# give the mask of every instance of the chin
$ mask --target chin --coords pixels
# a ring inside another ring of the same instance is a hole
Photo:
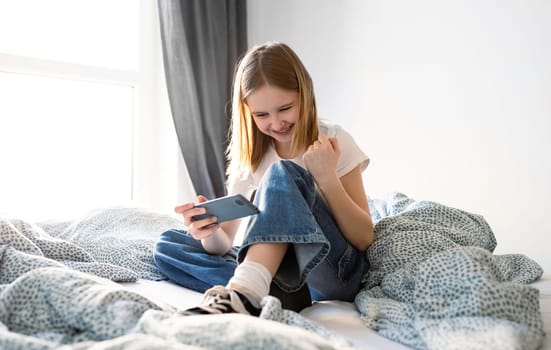
[[[271,135],[273,139],[277,141],[278,142],[284,143],[291,142],[292,140],[292,134],[290,134],[288,135],[283,136],[279,135]]]

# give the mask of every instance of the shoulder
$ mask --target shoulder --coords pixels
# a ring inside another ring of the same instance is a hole
[[[367,167],[370,161],[368,156],[363,152],[356,142],[351,134],[339,125],[325,120],[320,120],[319,125],[319,129],[320,133],[328,137],[337,139],[341,150],[341,154],[339,158],[337,173],[341,176],[346,174],[357,166],[360,165],[362,172]]]
[[[318,128],[320,133],[328,137],[337,137],[344,132],[345,132],[340,125],[330,122],[326,120],[319,120],[319,124]]]
[[[340,143],[346,145],[351,144],[355,144],[354,139],[351,134],[339,125],[334,123],[329,122],[325,120],[321,120],[319,124],[319,129],[320,133],[330,138],[337,138]]]

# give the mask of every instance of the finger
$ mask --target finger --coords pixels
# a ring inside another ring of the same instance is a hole
[[[201,195],[198,195],[197,198],[197,202],[200,203],[204,202],[208,200],[205,196]]]
[[[331,144],[332,148],[338,153],[340,153],[340,146],[337,138],[330,138],[328,139]]]
[[[216,228],[220,225],[216,222],[212,223],[208,225],[207,225],[200,229],[200,230],[204,231],[206,230],[213,231],[217,230],[214,228]]]
[[[174,208],[175,213],[181,214],[185,211],[190,209],[194,207],[194,203],[190,202],[179,205]]]
[[[216,217],[209,217],[209,218],[193,221],[192,221],[188,227],[189,231],[195,237],[199,235],[205,236],[212,233],[218,229],[219,225]]]
[[[186,212],[186,216],[188,216],[192,218],[195,216],[208,213],[207,212],[207,209],[203,207],[197,206],[196,206]]]
[[[210,225],[219,223],[218,222],[218,218],[215,216],[211,216],[200,220],[192,220],[194,227],[196,227],[200,230],[205,230]]]
[[[320,144],[324,144],[328,142],[328,137],[326,135],[320,134],[318,137],[318,142],[319,140]]]
[[[187,227],[188,226],[193,222],[197,222],[202,220],[204,219],[198,220],[194,219],[195,216],[201,215],[206,213],[208,209],[201,207],[194,207],[190,209],[189,209],[182,213],[182,214],[184,218],[184,223]]]

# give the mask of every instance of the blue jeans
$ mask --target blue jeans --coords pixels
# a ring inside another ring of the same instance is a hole
[[[324,199],[316,189],[313,179],[303,168],[289,161],[280,161],[273,164],[266,173],[257,190],[254,202],[260,210],[259,214],[250,218],[244,241],[242,246],[233,248],[223,256],[210,255],[202,247],[201,243],[192,238],[185,230],[171,230],[163,233],[155,248],[155,262],[160,271],[170,279],[188,288],[202,292],[214,285],[226,285],[232,276],[237,264],[243,260],[249,247],[258,243],[290,243],[286,254],[273,280],[283,291],[293,292],[301,288],[306,281],[313,300],[326,300],[335,299],[347,301],[353,301],[360,288],[361,280],[369,267],[364,252],[356,249],[346,241],[339,229]]]

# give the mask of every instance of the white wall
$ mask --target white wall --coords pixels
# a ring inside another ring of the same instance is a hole
[[[365,174],[366,189],[373,198],[390,191],[400,191],[416,199],[432,200],[482,214],[494,230],[498,243],[497,254],[524,253],[539,262],[546,271],[551,271],[551,219],[551,185],[551,137],[551,2],[528,0],[489,1],[393,0],[254,0],[248,2],[249,40],[251,44],[274,40],[286,42],[298,52],[312,75],[322,116],[340,123],[352,133],[362,148],[370,155],[372,162]]]

